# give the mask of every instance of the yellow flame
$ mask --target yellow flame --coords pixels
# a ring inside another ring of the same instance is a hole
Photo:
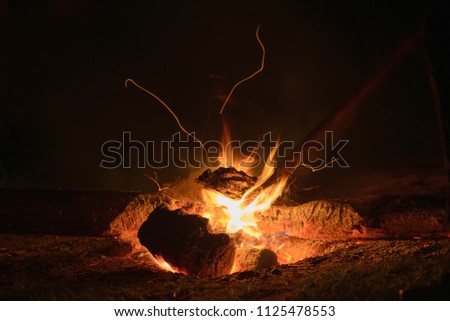
[[[221,193],[214,190],[202,189],[202,196],[203,200],[207,206],[207,210],[204,212],[203,216],[208,218],[213,231],[217,233],[223,232],[232,233],[240,232],[236,236],[237,247],[240,248],[248,247],[261,249],[266,248],[273,250],[279,257],[279,262],[283,264],[291,262],[292,257],[283,249],[277,245],[271,243],[258,228],[257,212],[269,209],[273,202],[281,196],[286,187],[289,178],[289,174],[279,178],[269,185],[268,181],[275,173],[274,159],[279,146],[279,141],[271,151],[265,162],[264,166],[255,183],[240,199],[233,199]],[[221,160],[223,166],[232,166],[239,170],[250,171],[240,167],[232,148],[224,147],[222,151]],[[230,146],[231,139],[230,130],[225,121],[223,123],[222,142],[223,146]],[[238,268],[235,262],[231,273],[236,272]]]
[[[238,200],[230,198],[221,193],[212,190],[204,189],[202,191],[203,200],[214,209],[210,212],[207,212],[203,215],[209,218],[212,226],[229,233],[234,233],[240,230],[249,235],[257,238],[261,236],[257,226],[258,221],[254,214],[259,211],[267,210],[275,200],[280,197],[288,180],[287,176],[279,179],[274,183],[266,187],[262,188],[263,184],[274,174],[274,168],[271,163],[276,152],[276,147],[271,152],[261,173],[258,177],[256,183]]]

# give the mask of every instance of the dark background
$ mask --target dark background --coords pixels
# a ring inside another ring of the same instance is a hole
[[[54,0],[0,0],[0,184],[7,187],[154,190],[154,185],[141,174],[153,172],[136,168],[107,170],[100,168],[102,142],[113,139],[120,140],[123,131],[130,131],[134,140],[167,140],[178,129],[171,115],[156,101],[133,87],[125,89],[124,80],[130,77],[156,93],[174,109],[187,129],[196,131],[201,139],[220,139],[220,99],[235,83],[259,67],[261,52],[254,35],[257,24],[261,25],[260,35],[267,51],[265,70],[255,78],[239,87],[227,109],[234,139],[257,139],[269,129],[283,138],[298,141],[329,113],[347,103],[369,79],[372,72],[380,67],[380,60],[404,38],[432,19],[433,1],[158,1]],[[441,166],[440,139],[422,43],[401,62],[376,93],[366,102],[344,138],[351,140],[343,153],[352,168],[322,171],[319,176],[325,181],[338,177],[351,177],[361,170],[372,171],[411,168],[431,168]],[[188,174],[189,170],[169,168],[158,171],[161,182],[168,182]]]

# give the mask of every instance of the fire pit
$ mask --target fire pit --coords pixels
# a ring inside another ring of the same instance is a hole
[[[255,268],[265,268],[293,262],[306,258],[323,254],[339,247],[343,240],[383,237],[383,230],[365,227],[363,218],[348,204],[342,201],[315,201],[300,205],[271,204],[280,196],[286,180],[278,182],[266,188],[262,187],[264,181],[231,168],[220,168],[215,171],[207,170],[192,183],[202,185],[201,194],[203,201],[197,204],[185,203],[168,198],[161,198],[161,204],[149,213],[149,217],[139,229],[138,236],[141,244],[157,257],[156,261],[161,267],[190,274],[213,277]],[[161,197],[155,195],[155,200]]]

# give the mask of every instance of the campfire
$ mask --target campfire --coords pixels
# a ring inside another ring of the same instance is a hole
[[[186,195],[179,193],[177,184],[161,187],[157,179],[149,176],[158,186],[159,194],[148,196],[145,202],[150,205],[145,217],[130,219],[133,223],[128,228],[128,237],[137,238],[134,242],[140,250],[143,245],[148,251],[149,261],[166,271],[206,277],[214,277],[247,270],[273,267],[280,264],[292,263],[306,258],[324,254],[345,247],[348,240],[358,240],[391,236],[405,236],[403,229],[390,231],[382,226],[382,222],[373,226],[348,203],[341,200],[318,200],[300,204],[286,196],[289,187],[293,182],[293,172],[301,165],[312,171],[322,170],[341,160],[335,157],[317,166],[310,165],[297,158],[291,159],[291,168],[272,166],[279,147],[278,141],[271,149],[262,169],[255,173],[253,166],[240,166],[252,160],[253,153],[236,158],[230,145],[231,139],[230,131],[223,117],[222,152],[218,158],[220,166],[204,169],[202,173],[181,183],[190,193]],[[309,138],[317,138],[331,126],[343,130],[342,113],[355,112],[369,92],[364,88],[358,97],[312,131]],[[176,121],[181,131],[205,149],[204,144],[192,133],[185,128],[173,110],[158,96],[131,79],[126,79],[125,86],[131,83],[154,98],[168,110]],[[226,97],[220,110],[221,115],[237,87],[256,76],[265,68],[265,48],[259,36],[259,25],[256,31],[256,38],[262,50],[262,58],[260,68],[250,75],[237,82]],[[434,217],[434,223],[423,224],[429,233],[441,230],[446,219],[443,210]],[[113,225],[128,219],[119,216]],[[374,80],[379,82],[381,78],[377,75]],[[399,52],[405,55],[403,47]]]
[[[195,197],[201,201],[196,204],[189,200],[183,202],[171,200],[160,205],[150,214],[148,219],[140,229],[138,235],[141,244],[149,250],[158,266],[168,271],[205,276],[216,276],[253,269],[274,267],[279,264],[285,264],[316,255],[325,253],[333,247],[333,240],[367,236],[362,229],[360,216],[348,205],[339,201],[320,201],[294,206],[289,206],[277,201],[285,192],[290,176],[286,175],[275,178],[275,169],[271,165],[277,149],[273,148],[263,168],[258,176],[252,176],[245,172],[245,168],[221,167],[214,170],[208,169],[192,181],[185,183],[199,194]],[[221,164],[239,164],[226,152],[221,157]],[[186,199],[181,195],[177,195],[179,199]]]
[[[266,268],[293,262],[309,257],[326,253],[344,239],[369,237],[360,217],[348,204],[340,201],[315,201],[300,205],[284,205],[276,201],[282,194],[288,178],[280,179],[267,187],[263,186],[269,176],[270,170],[263,170],[263,174],[257,177],[253,177],[232,167],[227,168],[221,167],[213,171],[207,170],[195,180],[194,184],[199,184],[202,202],[195,203],[166,198],[150,213],[149,217],[139,230],[138,235],[141,244],[149,250],[158,266],[168,271],[205,276],[216,276],[253,269]]]

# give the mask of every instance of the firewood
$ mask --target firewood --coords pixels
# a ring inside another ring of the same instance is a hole
[[[214,172],[208,169],[201,175],[195,181],[200,184],[207,189],[211,189],[217,191],[230,198],[238,200],[242,198],[246,191],[255,185],[257,178],[248,175],[242,171],[239,171],[232,167],[226,168],[221,167],[214,171]]]
[[[319,201],[314,201],[296,206],[273,205],[269,209],[255,214],[256,218],[259,220],[258,227],[264,234],[270,234],[280,232],[284,232],[290,235],[308,239],[320,239],[324,240],[331,239],[345,239],[355,237],[361,237],[364,233],[362,217],[348,204],[344,202],[335,200],[323,200]]]
[[[197,215],[188,214],[182,209],[171,211],[164,206],[160,206],[152,212],[139,230],[138,237],[142,245],[146,247],[152,254],[162,257],[166,262],[180,271],[192,275],[211,277],[215,277],[228,274],[231,270],[233,265],[236,249],[233,241],[228,234],[213,234],[209,228],[207,219]]]

